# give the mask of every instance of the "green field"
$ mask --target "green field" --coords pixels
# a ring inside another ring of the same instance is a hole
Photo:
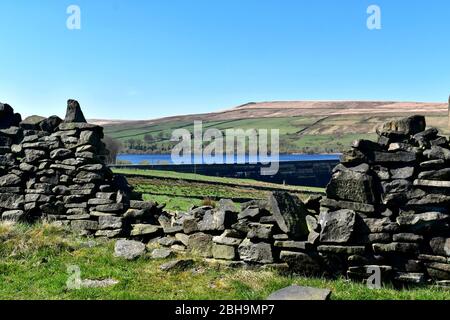
[[[298,194],[301,198],[305,199],[312,194],[320,194],[324,192],[323,188],[289,186],[276,184],[247,179],[224,178],[174,172],[166,171],[144,170],[116,169],[113,172],[124,174],[130,183],[135,187],[135,191],[143,194],[143,199],[155,201],[161,204],[166,204],[166,209],[172,211],[186,211],[194,205],[199,205],[216,201],[224,198],[231,199],[238,204],[244,202],[255,199],[263,199],[267,198],[270,191],[279,190],[283,190]]]
[[[269,129],[278,129],[280,132],[280,153],[292,153],[296,152],[309,153],[331,153],[340,152],[350,145],[351,141],[361,137],[361,133],[357,130],[339,131],[334,128],[329,133],[326,128],[329,126],[337,126],[324,117],[293,117],[265,118],[219,121],[203,121],[203,129],[214,128],[221,130],[223,132],[228,129]],[[105,127],[105,134],[122,142],[125,152],[134,152],[165,153],[170,151],[175,143],[169,141],[173,130],[180,128],[184,128],[193,131],[193,123],[181,121],[172,121],[146,126],[131,125],[127,124],[114,125]],[[375,134],[362,134],[367,138],[375,138]],[[310,132],[314,128],[321,128],[318,130],[324,132]],[[353,119],[347,119],[354,127]],[[345,126],[344,120],[340,126]]]
[[[422,299],[450,300],[450,291],[434,287],[418,288],[406,290],[395,290],[388,286],[378,290],[369,289],[364,284],[352,283],[342,279],[332,280],[283,275],[273,271],[230,269],[214,267],[198,260],[193,267],[183,272],[167,273],[160,271],[159,266],[168,260],[152,260],[146,256],[134,261],[125,261],[113,256],[114,241],[104,241],[78,237],[65,230],[49,225],[15,225],[0,223],[0,299],[152,299],[156,300],[163,299],[199,300],[208,299],[255,300],[264,299],[274,291],[293,284],[327,288],[333,290],[332,299],[341,300],[395,299],[400,300]],[[69,266],[77,266],[81,272],[81,279],[100,280],[110,278],[117,280],[118,284],[105,288],[96,288],[68,289],[66,283],[72,275]]]
[[[216,121],[203,121],[203,129],[216,128],[224,132],[228,129],[280,129],[280,153],[332,153],[341,152],[349,147],[354,139],[376,139],[375,128],[382,123],[393,118],[405,116],[400,114],[378,115],[343,115],[328,116],[304,116],[257,118]],[[187,121],[182,117],[175,120],[156,121],[152,124],[145,124],[138,122],[114,124],[105,126],[105,134],[120,141],[123,146],[124,152],[133,153],[169,153],[175,143],[169,141],[174,129],[185,128],[193,132],[193,120]],[[445,116],[429,115],[426,120],[429,125],[439,128],[445,134],[449,133]]]

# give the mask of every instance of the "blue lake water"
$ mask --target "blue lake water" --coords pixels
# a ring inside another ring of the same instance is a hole
[[[243,163],[274,162],[271,160],[277,160],[281,162],[286,161],[307,161],[340,160],[340,154],[280,154],[278,159],[269,157],[259,158],[245,156],[245,162]],[[146,162],[153,165],[162,164],[174,164],[170,154],[119,154],[116,160],[128,161],[135,165],[137,165]],[[229,164],[242,163],[244,159],[238,159],[235,155],[234,159],[223,159],[220,161],[205,161],[205,159],[195,159],[192,157],[190,161],[182,162],[188,164],[216,163],[227,163]],[[178,161],[177,164],[181,164]]]

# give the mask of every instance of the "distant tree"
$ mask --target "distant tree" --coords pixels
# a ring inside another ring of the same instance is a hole
[[[128,139],[127,141],[128,147],[130,149],[134,149],[137,143],[136,139],[130,138],[132,139]]]
[[[107,156],[106,160],[108,164],[115,164],[116,162],[117,156],[120,151],[121,151],[122,147],[122,146],[121,142],[109,136],[105,136],[103,140],[104,144],[105,144],[106,148],[109,152],[108,156]]]
[[[144,140],[146,143],[150,143],[154,142],[155,139],[154,139],[153,135],[149,134],[147,134],[144,136]]]
[[[164,138],[165,136],[163,131],[160,131],[157,136],[159,141],[164,140]]]

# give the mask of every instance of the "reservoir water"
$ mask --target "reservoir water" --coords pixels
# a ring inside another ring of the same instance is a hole
[[[116,160],[129,162],[134,165],[143,164],[159,165],[166,164],[174,164],[170,154],[119,154]],[[312,161],[335,160],[339,160],[341,156],[340,154],[280,154],[278,160],[279,162],[292,161]],[[273,162],[274,158],[268,157],[260,158],[250,157],[247,155],[245,159],[245,163],[255,163],[264,162],[262,163]],[[215,161],[215,163],[226,163],[230,164],[241,163],[244,159],[238,159],[235,155],[234,159],[222,159],[222,161]],[[192,157],[190,164],[196,164],[211,163],[211,161],[205,161],[205,159],[195,159]],[[186,160],[186,164],[190,163]]]

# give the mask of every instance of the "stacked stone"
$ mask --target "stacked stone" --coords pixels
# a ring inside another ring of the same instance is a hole
[[[313,244],[307,241],[309,232],[306,217],[318,213],[301,202],[297,197],[284,192],[275,192],[266,200],[256,200],[242,204],[240,211],[231,200],[220,200],[215,207],[205,206],[194,208],[187,213],[171,215],[167,212],[159,217],[159,222],[163,229],[164,237],[156,239],[159,244],[178,252],[189,252],[208,259],[212,262],[233,266],[269,265],[276,266],[287,266],[281,262],[296,262],[300,260],[308,260],[317,269],[317,265],[311,260],[306,252],[313,250]],[[318,201],[313,205],[309,206],[318,209]]]
[[[1,151],[0,160],[1,169],[0,184],[0,212],[2,220],[23,221],[32,221],[43,219],[70,227],[81,234],[109,237],[127,236],[132,224],[143,221],[149,222],[151,216],[157,213],[157,204],[130,200],[131,189],[124,178],[114,176],[104,161],[108,152],[102,141],[104,128],[87,123],[77,101],[69,100],[65,121],[55,116],[48,118],[33,116],[20,121],[20,117],[14,114],[11,107],[7,105],[0,105],[0,123],[2,127],[0,134]]]
[[[448,140],[439,134],[435,128],[426,129],[425,117],[421,116],[415,116],[386,123],[377,131],[379,137],[377,142],[363,140],[355,141],[351,150],[345,153],[341,163],[334,169],[332,178],[327,188],[327,197],[321,201],[321,210],[318,227],[316,231],[320,235],[317,249],[325,264],[332,268],[334,273],[347,273],[350,278],[366,279],[374,273],[377,266],[383,276],[395,282],[421,284],[433,280],[447,285],[450,278],[450,214],[449,210],[450,198],[450,148]]]

